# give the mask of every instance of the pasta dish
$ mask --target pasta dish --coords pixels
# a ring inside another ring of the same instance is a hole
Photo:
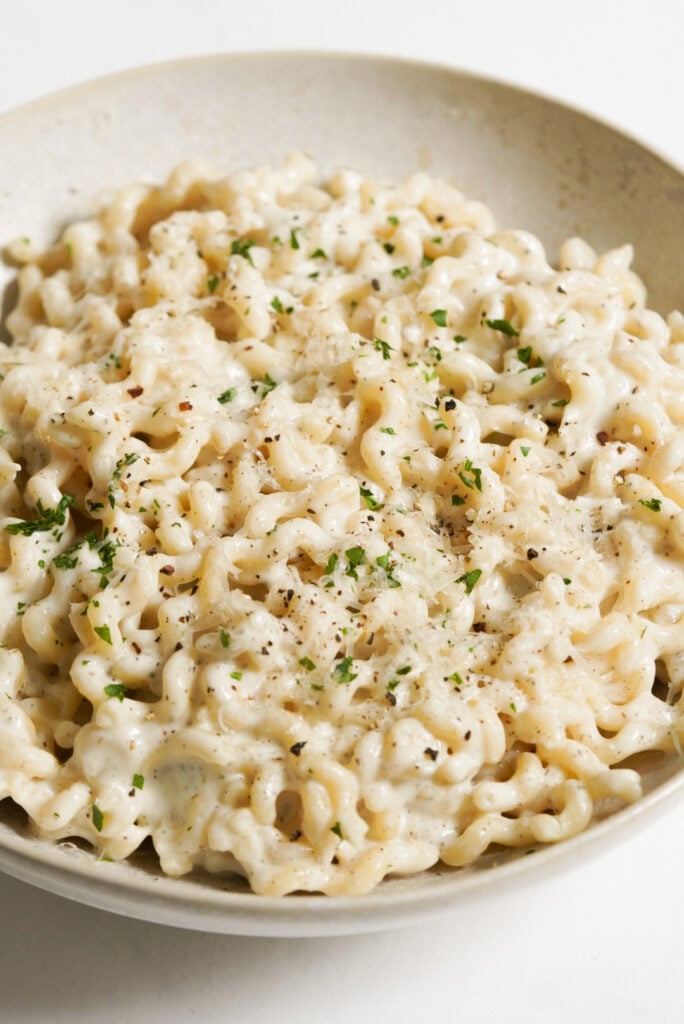
[[[199,163],[182,164],[163,185],[134,184],[112,195],[93,217],[69,225],[46,252],[27,238],[12,243],[20,296],[6,323],[14,341],[0,351],[0,608],[0,799],[12,798],[42,838],[87,840],[102,856],[119,861],[151,840],[164,873],[237,872],[261,895],[367,893],[386,876],[470,864],[492,849],[557,843],[589,826],[599,801],[632,802],[641,796],[638,754],[678,751],[684,732],[684,316],[651,312],[628,245],[600,255],[576,237],[564,243],[556,270],[530,232],[497,229],[489,210],[447,183],[420,173],[395,186],[342,169],[323,184],[311,159],[295,154],[281,166],[225,175]]]

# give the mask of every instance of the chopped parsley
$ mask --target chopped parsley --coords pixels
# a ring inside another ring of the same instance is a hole
[[[240,256],[248,261],[253,266],[254,266],[250,251],[249,251],[253,246],[255,244],[253,240],[234,239],[231,244],[231,254],[234,255]]]
[[[126,691],[126,686],[122,683],[110,683],[104,687],[104,692],[108,698],[115,698],[122,702],[123,702]]]
[[[443,327],[447,327],[447,311],[444,309],[436,309],[430,313],[431,318],[437,326]]]
[[[347,559],[348,565],[345,575],[349,576],[358,581],[358,575],[357,571],[358,567],[366,562],[366,554],[363,548],[357,546],[346,550],[344,555]]]
[[[235,397],[237,392],[235,388],[230,388],[218,395],[217,401],[221,404],[226,404],[232,401]]]
[[[463,685],[463,680],[459,673],[455,671],[448,677],[449,681],[453,682],[459,687]]]
[[[519,361],[526,365],[529,365],[532,355],[533,350],[531,345],[522,348],[518,348],[516,354]]]
[[[221,647],[225,649],[229,648],[231,642],[231,638],[230,634],[226,631],[224,627],[219,627],[219,635]]]
[[[384,360],[390,360],[390,353],[393,349],[388,342],[376,337],[374,341],[374,346],[375,350],[382,352],[382,356]]]
[[[318,258],[327,259],[327,255],[323,249],[318,248],[311,254],[310,258],[314,259]]]
[[[522,446],[521,447],[521,451],[523,456],[526,457],[528,456],[530,451],[530,447]]]
[[[79,559],[78,550],[81,547],[80,542],[58,555],[53,560],[54,567],[63,570],[74,569],[78,563]]]
[[[126,453],[122,458],[117,461],[111,480],[110,486],[108,492],[108,499],[111,509],[115,507],[114,487],[121,479],[124,469],[134,464],[141,457],[136,453]]]
[[[111,636],[110,627],[106,624],[102,626],[95,626],[94,631],[103,641],[110,645],[114,645]]]
[[[466,593],[470,594],[474,588],[482,574],[482,569],[475,569],[464,574],[457,579],[456,583],[465,583]]]
[[[336,834],[340,839],[344,839],[341,825],[338,820],[334,825],[331,826],[330,831]]]
[[[465,499],[459,495],[453,493],[451,497],[451,502],[452,506],[461,506],[465,504]]]
[[[210,294],[214,293],[219,283],[220,277],[216,274],[212,274],[207,280],[207,288]]]
[[[537,374],[532,377],[530,383],[533,384],[539,383],[541,381],[546,378],[546,372],[544,371],[538,374]]]
[[[299,659],[299,664],[303,667],[309,672],[315,670],[316,666],[314,662],[307,656],[305,656]]]
[[[275,295],[270,304],[273,310],[279,313],[283,313],[283,308],[281,300]]]
[[[394,226],[398,226],[400,222],[399,223],[399,218],[395,215],[388,215],[387,220],[388,222]]]
[[[336,567],[339,560],[339,556],[336,552],[332,552],[329,557],[324,570],[324,575],[332,575]]]
[[[392,275],[402,280],[409,276],[410,272],[410,268],[407,266],[400,266],[392,270]]]
[[[394,253],[395,249],[395,247],[391,242],[387,242],[383,244],[383,246],[384,250],[390,255]]]
[[[569,399],[561,399],[551,403],[552,407],[562,408],[569,404]]]
[[[472,461],[469,459],[465,461],[464,470],[458,473],[458,477],[465,486],[470,489],[476,489],[482,493],[481,469],[473,465]]]
[[[468,340],[465,336],[458,334],[453,337],[453,341],[457,344],[460,344],[467,341]]]
[[[652,511],[657,512],[661,511],[662,503],[662,499],[653,498],[651,499],[639,499],[639,503],[645,507]]]
[[[74,498],[70,495],[63,495],[55,508],[45,508],[39,498],[37,502],[37,507],[39,515],[37,519],[30,521],[22,521],[6,525],[5,529],[9,534],[29,536],[37,532],[50,530],[55,526],[61,526],[65,524],[66,516],[66,510],[74,504]]]
[[[333,669],[333,674],[337,683],[340,684],[347,684],[357,678],[357,674],[350,671],[353,663],[353,659],[351,656],[347,656],[340,661]]]
[[[400,582],[393,574],[396,567],[396,561],[391,560],[391,556],[389,552],[376,558],[376,565],[385,571],[387,585],[391,588],[397,588],[401,586]]]
[[[132,782],[133,787],[142,790],[144,787],[144,776],[137,773],[133,775]]]
[[[383,505],[379,502],[377,500],[369,489],[364,487],[360,487],[360,494],[369,509],[375,511],[382,509]]]
[[[272,379],[267,372],[264,377],[261,393],[262,398],[269,394],[277,385],[278,382]]]
[[[290,234],[290,245],[293,250],[300,250],[300,245],[296,233],[298,229],[291,229]]]
[[[380,428],[380,432],[390,435],[395,435],[396,433],[395,429],[394,428],[390,426],[391,427],[382,427]]]
[[[496,330],[510,337],[519,337],[519,331],[506,319],[489,319],[485,321],[489,328]]]
[[[101,809],[94,803],[91,806],[92,820],[94,828],[99,832],[101,832],[104,824],[104,815]]]

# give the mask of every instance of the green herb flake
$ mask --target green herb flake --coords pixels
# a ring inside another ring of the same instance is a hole
[[[517,708],[514,702],[510,702],[509,706],[511,711],[514,713],[517,713]]]
[[[207,288],[210,294],[213,294],[218,286],[220,279],[217,274],[213,274],[207,278]]]
[[[254,266],[250,251],[249,251],[253,246],[255,244],[253,240],[239,239],[234,239],[231,244],[231,254],[239,256],[245,259],[253,266]]]
[[[531,379],[530,384],[536,384],[544,380],[546,376],[546,372],[542,372],[534,375]]]
[[[126,691],[126,686],[122,683],[110,683],[104,687],[104,692],[108,698],[115,698],[122,702],[123,702]]]
[[[452,494],[451,499],[451,506],[461,506],[465,504],[465,499],[459,495],[455,494]]]
[[[383,505],[377,501],[372,492],[368,488],[360,487],[360,494],[368,508],[373,511],[377,511],[382,509]]]
[[[400,266],[392,270],[392,275],[398,278],[403,280],[409,276],[411,272],[409,266]]]
[[[316,666],[314,662],[307,656],[305,656],[299,659],[299,664],[303,667],[309,672],[315,670]]]
[[[224,627],[219,627],[219,635],[221,646],[222,648],[227,649],[230,647],[231,642],[231,638],[230,634],[226,631]]]
[[[561,399],[551,403],[552,407],[562,408],[569,404],[569,399]]]
[[[572,581],[570,578],[563,578],[563,583],[567,586],[571,585]]]
[[[234,679],[234,680],[238,681],[242,679],[243,673],[240,671],[236,670],[230,673],[230,678]]]
[[[343,837],[344,839],[341,825],[338,820],[332,827],[331,825],[330,831],[337,835],[342,841]]]
[[[466,593],[469,595],[474,588],[482,574],[482,569],[475,569],[464,574],[455,581],[458,583],[465,583]]]
[[[447,327],[447,311],[444,309],[436,309],[430,313],[430,315],[435,324],[440,327]]]
[[[455,671],[448,677],[449,681],[454,682],[459,687],[463,685],[463,680],[459,673]]]
[[[388,255],[392,255],[395,251],[395,247],[391,242],[387,242],[382,245],[384,249]]]
[[[662,505],[662,499],[653,498],[651,499],[639,499],[639,503],[650,510],[656,512],[660,512]]]
[[[5,530],[8,534],[29,536],[37,532],[50,530],[55,526],[61,526],[65,524],[66,518],[66,510],[74,504],[74,498],[70,495],[63,495],[55,508],[45,508],[39,498],[37,502],[38,518],[31,521],[22,521],[6,525]]]
[[[92,821],[94,828],[99,832],[101,832],[104,824],[104,815],[101,809],[94,803],[91,806]]]
[[[103,641],[110,645],[114,645],[111,636],[110,627],[106,624],[102,626],[95,626],[94,631]]]
[[[396,432],[394,428],[390,426],[391,427],[381,427],[379,431],[388,435],[396,435]]]
[[[290,234],[290,247],[294,250],[300,250],[300,245],[296,233],[298,229],[291,229]]]
[[[346,550],[345,555],[348,565],[345,575],[349,576],[358,581],[358,576],[357,571],[358,567],[366,562],[366,554],[363,548],[357,546]]]
[[[522,348],[518,348],[516,354],[519,361],[526,365],[529,365],[532,355],[532,345],[527,346]]]
[[[350,671],[353,663],[353,659],[350,655],[344,658],[334,667],[333,672],[337,684],[347,684],[357,678],[357,674]]]
[[[380,351],[384,360],[390,360],[390,353],[393,349],[388,342],[376,337],[374,341],[374,347],[376,351]]]
[[[263,382],[261,392],[261,396],[262,398],[269,394],[277,385],[278,382],[272,379],[268,373],[266,373]]]
[[[458,476],[462,483],[470,489],[476,489],[482,493],[481,469],[473,465],[472,461],[469,459],[465,461],[464,470],[459,472]]]
[[[468,339],[464,336],[460,334],[458,334],[453,337],[453,341],[457,344],[465,343]]]
[[[270,304],[273,310],[278,313],[283,313],[283,308],[281,300],[275,295]]]
[[[323,249],[317,248],[310,256],[311,259],[318,259],[316,258],[328,259],[327,255]]]
[[[424,255],[421,261],[421,267],[426,268],[430,266],[434,261],[430,256]]]
[[[132,786],[137,789],[142,790],[144,787],[144,776],[137,773],[133,775],[132,782]]]
[[[332,552],[329,557],[324,570],[324,575],[332,575],[336,567],[339,560],[339,556],[336,552]]]
[[[522,446],[521,447],[521,451],[523,456],[526,457],[528,456],[530,451],[530,447]]]
[[[485,321],[489,328],[496,330],[510,337],[519,337],[519,331],[506,319],[489,319]]]
[[[394,226],[398,226],[400,222],[398,217],[395,215],[388,215],[387,220],[388,222]]]
[[[78,564],[79,558],[77,551],[81,544],[79,544],[54,557],[52,564],[56,568],[62,570],[70,570],[75,568]]]
[[[397,588],[401,586],[400,581],[395,578],[393,574],[396,567],[396,561],[391,560],[391,556],[389,552],[385,554],[377,557],[375,561],[377,566],[384,570],[388,587],[393,588]]]
[[[230,388],[218,395],[217,401],[221,404],[226,404],[230,402],[235,398],[237,393],[236,388]]]

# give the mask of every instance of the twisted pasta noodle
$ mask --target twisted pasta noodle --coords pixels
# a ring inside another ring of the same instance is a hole
[[[257,893],[364,893],[388,875],[470,864],[491,849],[558,842],[586,828],[602,798],[630,802],[642,793],[633,755],[681,750],[684,703],[683,316],[650,312],[627,245],[599,256],[579,238],[567,241],[553,270],[539,240],[523,230],[497,230],[490,211],[449,185],[420,173],[395,186],[344,169],[323,185],[311,160],[296,154],[278,169],[258,168],[226,177],[203,164],[183,163],[161,186],[131,185],[41,253],[26,239],[14,243],[20,297],[7,322],[15,342],[2,350],[0,481],[0,629],[0,795],[24,807],[37,834],[59,840],[80,836],[112,859],[126,858],[150,837],[165,872],[239,872]]]

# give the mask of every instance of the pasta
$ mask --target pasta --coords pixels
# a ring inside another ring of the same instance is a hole
[[[44,253],[25,238],[14,243],[20,296],[6,323],[15,341],[0,352],[0,608],[0,794],[24,808],[37,835],[58,840],[80,837],[110,859],[124,859],[151,838],[164,873],[237,872],[260,894],[368,892],[386,876],[473,863],[490,849],[560,842],[590,825],[600,800],[635,801],[642,791],[637,754],[678,751],[684,732],[684,317],[650,312],[627,245],[599,256],[579,238],[567,241],[553,270],[538,239],[523,230],[497,230],[488,208],[422,173],[394,186],[343,169],[322,185],[312,160],[297,153],[277,169],[259,168],[227,176],[195,162],[182,165],[160,186],[136,184],[112,195],[95,216],[74,224]]]

